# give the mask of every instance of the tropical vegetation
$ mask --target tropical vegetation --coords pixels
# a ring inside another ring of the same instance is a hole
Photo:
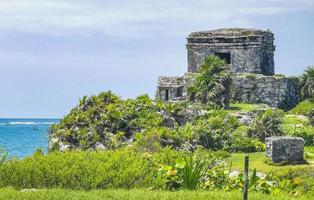
[[[313,67],[308,67],[301,79],[300,85],[303,101],[289,111],[271,108],[266,105],[230,102],[232,74],[225,62],[212,55],[206,59],[201,71],[196,75],[194,83],[190,85],[189,92],[190,100],[181,102],[164,102],[152,100],[147,94],[133,99],[123,99],[110,91],[87,97],[83,97],[75,107],[58,124],[51,126],[49,152],[46,156],[40,148],[31,156],[21,159],[8,159],[6,152],[0,149],[0,199],[65,199],[76,196],[80,199],[93,199],[98,198],[123,199],[239,199],[244,186],[243,159],[245,155],[250,155],[250,170],[249,193],[251,199],[306,199],[314,194],[314,147],[314,108],[312,80],[313,76]],[[287,166],[269,165],[264,155],[266,137],[282,135],[302,137],[305,142],[305,157],[308,162],[301,165]]]

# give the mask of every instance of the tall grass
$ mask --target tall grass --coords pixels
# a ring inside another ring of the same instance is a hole
[[[178,191],[174,192],[166,191],[155,191],[139,189],[133,190],[120,190],[122,189],[109,190],[78,191],[70,190],[59,189],[29,190],[23,191],[19,191],[9,188],[0,189],[0,199],[7,200],[7,199],[22,200],[66,200],[70,199],[83,200],[98,200],[102,199],[119,200],[178,200],[176,199],[185,200],[237,200],[242,199],[242,192],[238,191],[229,192],[221,190],[213,191]],[[249,192],[249,199],[260,200],[292,200],[297,198],[282,195],[272,196],[259,193]],[[311,196],[299,197],[298,196],[297,200],[302,200],[311,199]]]

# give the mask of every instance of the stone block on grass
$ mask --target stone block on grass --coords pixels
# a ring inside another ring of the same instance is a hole
[[[272,137],[266,138],[265,142],[266,144],[266,156],[270,159],[272,163],[277,164],[275,163],[290,164],[298,164],[305,163],[304,156],[304,139],[299,137],[281,137],[275,136],[277,137]]]

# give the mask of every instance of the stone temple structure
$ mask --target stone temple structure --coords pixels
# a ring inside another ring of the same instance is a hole
[[[199,32],[193,32],[187,37],[188,65],[188,72],[197,72],[204,61],[205,58],[211,55],[215,55],[224,59],[227,63],[231,65],[231,71],[238,73],[249,73],[269,75],[274,75],[274,53],[275,47],[273,43],[274,37],[270,31],[265,31],[250,29],[218,29],[218,30]]]
[[[274,42],[274,35],[268,30],[266,31],[253,29],[227,28],[208,31],[194,32],[188,35],[186,43],[188,67],[187,73],[182,76],[175,77],[163,76],[159,77],[156,93],[156,98],[165,101],[175,101],[187,99],[187,91],[188,85],[192,82],[195,75],[199,70],[206,57],[211,55],[215,55],[226,61],[230,66],[231,71],[236,74],[233,85],[234,89],[233,100],[236,101],[250,103],[264,103],[270,106],[285,109],[292,107],[299,102],[298,80],[294,78],[287,78],[282,75],[275,75],[274,62],[274,53],[275,49]]]

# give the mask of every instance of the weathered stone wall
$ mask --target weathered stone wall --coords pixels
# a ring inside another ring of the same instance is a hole
[[[288,109],[294,107],[299,101],[299,94],[298,83],[297,79],[293,78],[289,78],[272,76],[265,76],[257,74],[237,74],[234,81],[234,93],[233,100],[241,102],[252,103],[263,103],[273,107],[276,107],[284,109]]]
[[[187,98],[187,90],[188,86],[193,79],[194,75],[192,74],[186,73],[185,75],[181,77],[173,76],[160,76],[158,80],[157,88],[155,96],[157,100],[158,99],[165,101],[174,101],[183,100]]]
[[[165,76],[161,76],[160,78],[159,76],[158,83],[156,93],[156,99],[159,99],[163,101],[177,100],[181,100],[181,95],[183,92],[184,82],[183,77],[175,77]]]
[[[296,137],[270,137],[265,139],[266,147],[266,156],[270,158],[273,163],[285,163],[290,164],[303,163],[304,161],[304,141],[302,138]]]
[[[274,65],[273,56],[274,56],[272,51],[268,51],[260,47],[252,47],[248,48],[240,47],[236,48],[232,47],[211,47],[204,45],[198,46],[200,45],[187,45],[188,51],[188,72],[197,72],[207,56],[214,55],[217,53],[230,53],[231,59],[231,71],[238,73],[252,73],[269,75],[273,75],[274,71]]]
[[[270,31],[263,31],[251,29],[219,29],[217,30],[191,33],[187,38],[188,44],[187,42],[188,72],[197,72],[204,61],[206,57],[220,53],[230,53],[230,63],[232,71],[238,73],[252,73],[268,75],[274,75],[274,53],[275,47],[273,44],[274,37]]]
[[[259,74],[236,74],[233,83],[233,99],[234,101],[250,103],[261,103],[266,104],[272,107],[276,107],[284,109],[288,109],[295,106],[299,101],[299,95],[298,82],[295,78],[290,78],[271,76],[266,76]],[[163,76],[159,77],[156,93],[156,98],[165,101],[174,101],[183,100],[187,98],[187,90],[188,86],[194,79],[196,73],[188,73],[181,77],[173,77]]]

